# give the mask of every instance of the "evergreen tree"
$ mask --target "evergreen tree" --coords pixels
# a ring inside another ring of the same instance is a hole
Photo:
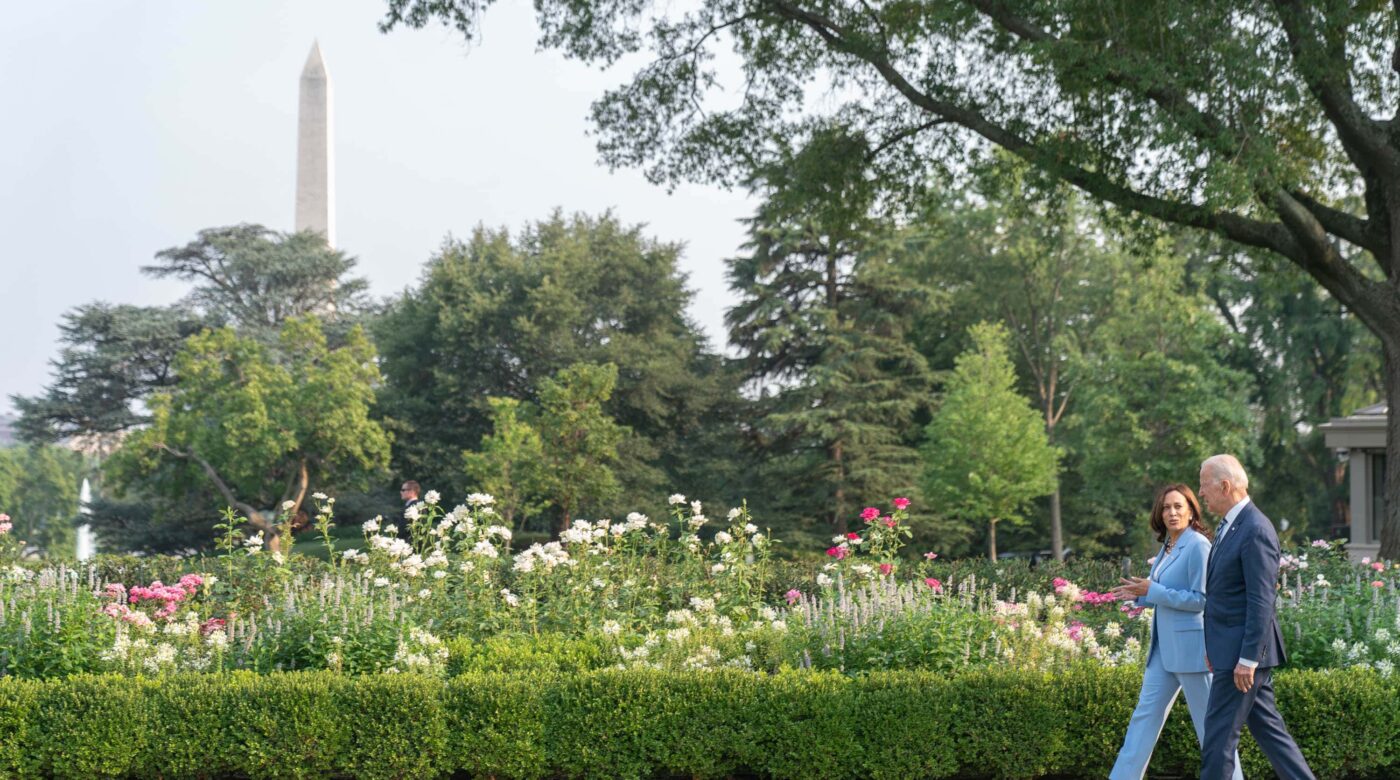
[[[740,351],[740,364],[757,397],[751,435],[760,467],[754,505],[777,516],[790,516],[810,525],[820,520],[822,537],[832,528],[843,533],[854,507],[916,492],[919,469],[914,415],[925,403],[929,380],[925,361],[907,339],[911,310],[922,304],[921,290],[893,270],[894,253],[882,237],[880,227],[867,218],[870,204],[865,184],[826,164],[832,149],[849,141],[837,135],[812,143],[760,181],[769,196],[751,223],[750,254],[730,261],[729,282],[741,301],[727,313],[731,344]],[[828,193],[819,208],[809,208],[814,190]]]
[[[545,457],[542,439],[539,432],[526,417],[532,409],[513,398],[489,398],[492,432],[482,439],[480,451],[465,451],[463,455],[465,475],[476,490],[493,496],[495,510],[509,527],[522,531],[528,521],[546,508],[548,502],[543,500],[542,467]]]
[[[1043,420],[1026,398],[1015,391],[1015,370],[1008,353],[1009,334],[1003,326],[983,323],[969,329],[973,347],[957,358],[943,401],[927,427],[924,449],[926,497],[941,519],[939,545],[954,552],[965,550],[978,524],[985,524],[987,553],[994,562],[997,558],[997,527],[1002,523],[1023,524],[1023,511],[1030,502],[1055,490],[1059,452],[1048,443]]]

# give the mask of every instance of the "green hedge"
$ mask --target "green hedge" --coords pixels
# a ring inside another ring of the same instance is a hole
[[[1003,670],[946,677],[922,672],[881,673],[858,679],[820,672],[766,676],[741,672],[598,671],[579,674],[469,673],[443,680],[407,675],[353,677],[324,673],[197,675],[144,679],[87,676],[56,680],[0,680],[0,777],[302,778],[539,777],[724,777],[741,773],[776,778],[957,778],[1106,777],[1134,705],[1139,678],[1135,670],[1084,669],[1055,676]],[[1284,714],[1319,778],[1392,777],[1400,772],[1400,682],[1365,671],[1301,672],[1280,673],[1277,686]],[[1198,767],[1195,740],[1182,705],[1167,726],[1152,765],[1153,776],[1192,776]],[[1246,776],[1268,776],[1265,760],[1247,737],[1242,748]]]

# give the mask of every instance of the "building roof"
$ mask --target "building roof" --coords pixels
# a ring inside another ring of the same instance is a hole
[[[1386,429],[1388,417],[1388,405],[1383,402],[1360,409],[1347,417],[1335,418],[1318,427],[1324,431],[1326,447],[1337,449],[1384,449],[1386,445]]]

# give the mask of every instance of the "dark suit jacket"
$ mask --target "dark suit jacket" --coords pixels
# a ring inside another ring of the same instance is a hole
[[[1251,501],[1241,511],[1225,534],[1216,540],[1208,566],[1207,595],[1204,617],[1206,653],[1216,673],[1231,674],[1240,657],[1257,661],[1260,668],[1271,668],[1287,662],[1283,641],[1276,617],[1276,584],[1279,570],[1280,548],[1277,535],[1271,522]]]

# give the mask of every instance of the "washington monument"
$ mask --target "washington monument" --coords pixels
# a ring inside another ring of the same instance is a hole
[[[332,94],[331,83],[317,41],[311,49],[300,78],[295,225],[295,231],[312,230],[324,235],[329,246],[335,247],[334,171],[333,154]]]

